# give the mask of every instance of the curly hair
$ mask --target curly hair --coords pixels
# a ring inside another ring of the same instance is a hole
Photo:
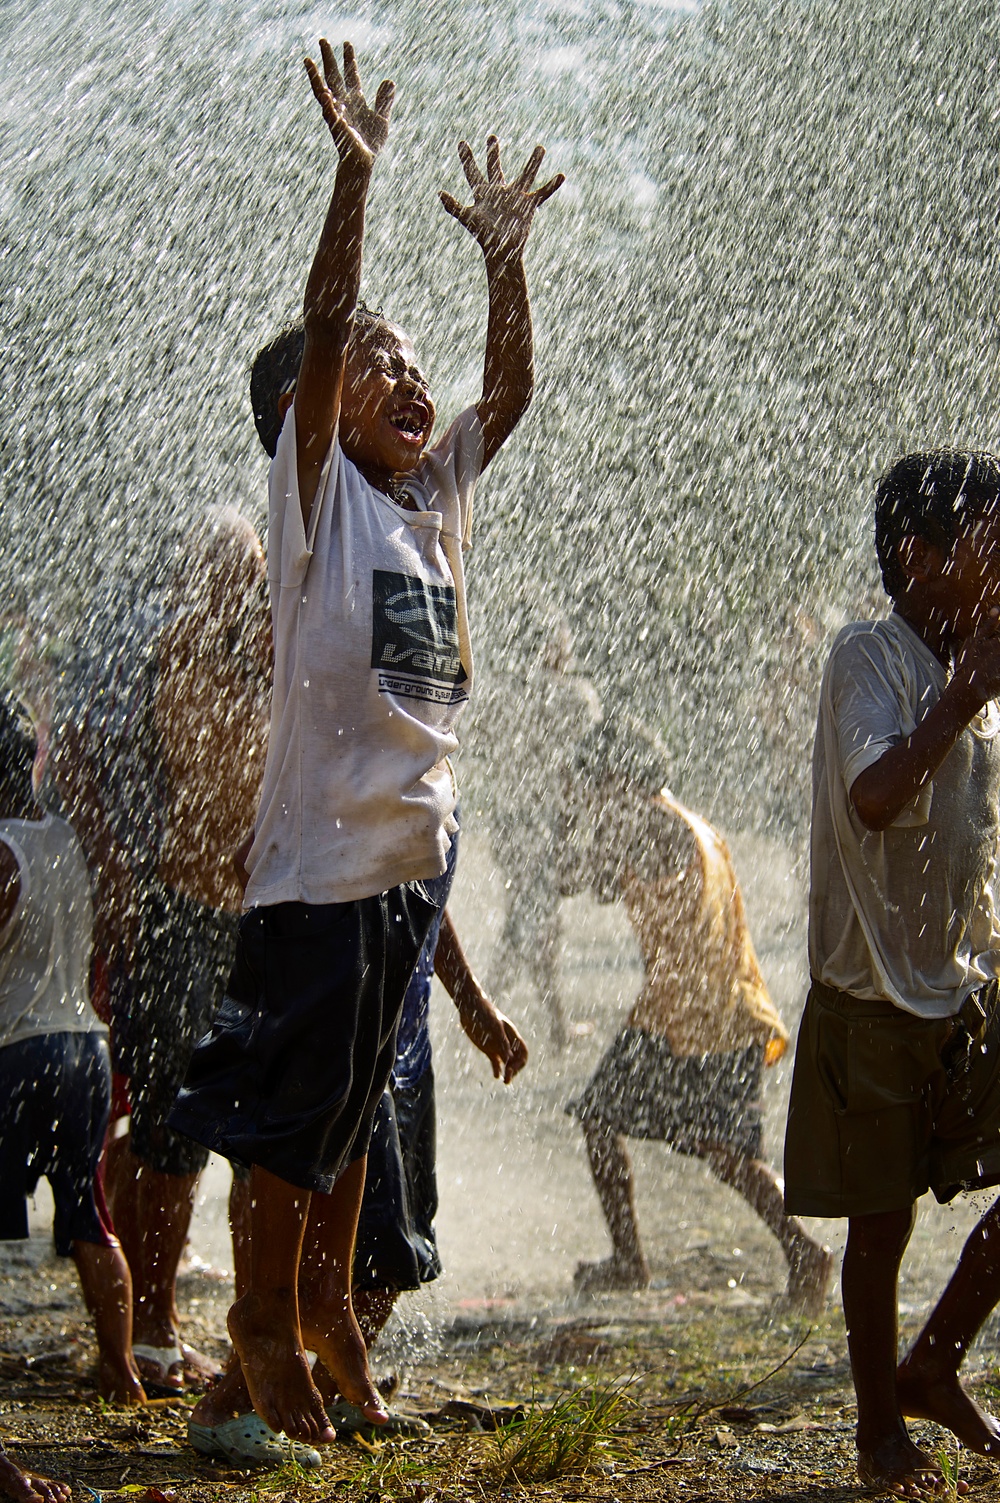
[[[875,544],[885,590],[892,599],[898,599],[907,589],[908,579],[899,558],[899,546],[905,537],[918,537],[944,549],[950,549],[967,519],[978,517],[994,508],[1000,499],[1000,458],[986,452],[943,449],[912,453],[895,462],[879,481],[875,502]]]

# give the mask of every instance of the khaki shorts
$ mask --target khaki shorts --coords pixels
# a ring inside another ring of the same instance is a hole
[[[858,1216],[907,1208],[930,1188],[941,1203],[963,1190],[1000,1184],[1000,1012],[996,982],[971,995],[958,1017],[925,1021],[886,1002],[865,1000],[812,982],[798,1036],[785,1145],[785,1208],[790,1213],[829,1217]]]

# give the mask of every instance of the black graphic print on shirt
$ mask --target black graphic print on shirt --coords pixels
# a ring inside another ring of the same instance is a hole
[[[388,571],[373,570],[372,668],[379,670],[378,692],[448,704],[467,700],[467,674],[460,660],[455,586],[431,585],[416,577]]]

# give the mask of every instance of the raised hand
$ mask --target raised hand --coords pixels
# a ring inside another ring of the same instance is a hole
[[[443,206],[479,243],[487,260],[495,258],[503,260],[518,258],[523,251],[536,209],[556,192],[565,179],[561,172],[539,188],[531,187],[545,154],[543,146],[536,146],[519,176],[508,183],[503,176],[498,138],[492,135],[487,138],[486,176],[481,172],[471,148],[464,140],[459,143],[458,151],[473,197],[472,205],[464,205],[447,192],[439,193]]]
[[[396,87],[390,80],[383,80],[378,87],[373,108],[369,106],[363,94],[354,48],[348,41],[343,44],[344,67],[342,76],[333,48],[325,38],[320,40],[323,74],[311,57],[304,60],[312,89],[342,159],[354,159],[369,168],[388,137],[389,119]]]

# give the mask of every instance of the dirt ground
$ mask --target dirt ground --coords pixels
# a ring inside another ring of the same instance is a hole
[[[603,1256],[608,1247],[575,1123],[562,1110],[610,1041],[639,983],[637,956],[621,914],[583,897],[563,906],[563,986],[576,1037],[563,1054],[548,1046],[545,1018],[526,978],[505,1004],[530,1039],[532,1063],[512,1089],[497,1088],[457,1029],[447,998],[435,997],[433,1020],[439,1113],[440,1242],[446,1273],[437,1284],[404,1299],[374,1362],[378,1371],[401,1379],[395,1408],[426,1418],[433,1428],[426,1439],[370,1445],[347,1439],[330,1448],[320,1471],[244,1472],[201,1459],[185,1443],[189,1401],[159,1400],[142,1412],[108,1409],[97,1397],[92,1374],[94,1347],[71,1267],[51,1253],[47,1200],[40,1194],[29,1243],[0,1245],[0,1439],[22,1464],[74,1481],[78,1496],[157,1503],[217,1503],[289,1498],[363,1500],[578,1499],[848,1499],[869,1495],[855,1483],[852,1393],[837,1291],[814,1328],[780,1314],[784,1270],[777,1244],[734,1195],[713,1182],[702,1165],[666,1155],[656,1144],[635,1145],[639,1214],[653,1271],[653,1286],[640,1294],[578,1298],[571,1287],[575,1261]],[[778,844],[741,838],[733,845],[765,974],[788,1023],[795,1025],[805,977],[802,864]],[[186,1338],[221,1358],[229,1297],[225,1166],[214,1162],[205,1178],[180,1298]],[[901,1285],[903,1338],[917,1330],[985,1202],[922,1207]],[[487,979],[503,911],[503,882],[475,834],[467,839],[453,908],[474,963]],[[563,1446],[594,1429],[594,1447],[577,1468],[548,1479],[532,1473],[530,1457],[509,1473],[515,1444],[529,1439],[554,1405],[550,1433]],[[989,1408],[998,1406],[995,1319],[969,1358],[972,1386]],[[778,1162],[789,1071],[786,1060],[767,1079],[768,1140]],[[963,1453],[957,1462],[977,1497],[1000,1499],[1000,1470]],[[954,1465],[954,1445],[932,1427],[912,1427],[928,1449]],[[836,1223],[815,1223],[817,1234],[839,1248],[844,1230]],[[491,1432],[491,1412],[515,1423]]]

